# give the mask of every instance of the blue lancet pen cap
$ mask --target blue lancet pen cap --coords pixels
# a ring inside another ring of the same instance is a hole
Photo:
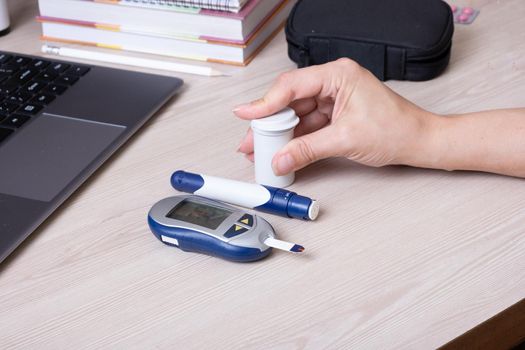
[[[309,198],[287,190],[264,185],[261,185],[269,191],[271,199],[262,205],[260,206],[254,207],[254,209],[278,215],[307,220],[314,220],[317,218],[319,211],[319,206],[318,202]]]

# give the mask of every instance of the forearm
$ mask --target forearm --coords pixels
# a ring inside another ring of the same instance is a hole
[[[451,170],[471,170],[489,172],[525,178],[525,108],[521,109],[509,109],[478,112],[460,115],[440,116],[434,115],[424,127],[425,131],[419,140],[419,154],[409,157],[406,165]]]

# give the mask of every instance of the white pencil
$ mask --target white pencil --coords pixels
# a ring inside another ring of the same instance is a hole
[[[132,66],[157,69],[192,74],[208,76],[222,76],[227,75],[222,72],[211,67],[191,65],[158,60],[133,57],[120,55],[103,53],[85,50],[63,47],[59,47],[47,45],[42,45],[42,52],[46,54],[52,54],[67,57],[83,59],[103,62],[120,64]]]
[[[305,248],[301,246],[294,243],[287,242],[276,239],[272,237],[269,237],[264,240],[264,243],[268,246],[278,249],[291,252],[298,253],[303,252]]]

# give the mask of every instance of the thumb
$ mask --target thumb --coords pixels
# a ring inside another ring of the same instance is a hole
[[[337,155],[337,148],[334,141],[333,128],[331,125],[315,132],[298,137],[292,140],[281,150],[273,157],[272,166],[274,173],[279,176],[285,175],[291,172],[302,168],[318,160]]]

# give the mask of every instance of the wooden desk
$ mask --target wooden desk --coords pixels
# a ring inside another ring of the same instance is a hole
[[[264,261],[248,264],[236,264],[196,254],[185,253],[162,245],[150,233],[146,223],[146,212],[155,201],[174,194],[168,181],[172,170],[183,169],[248,181],[253,179],[253,165],[234,151],[248,124],[233,117],[231,110],[237,104],[260,97],[278,73],[295,67],[287,58],[284,34],[280,34],[247,68],[231,68],[232,77],[210,78],[181,75],[187,81],[184,90],[71,198],[0,267],[0,348],[45,349],[115,348],[124,349],[209,349],[434,348],[448,342],[525,298],[525,183],[519,179],[479,173],[434,171],[403,167],[369,168],[341,159],[324,160],[300,172],[292,189],[321,200],[323,210],[318,222],[304,222],[269,216],[281,238],[303,244],[308,250],[303,257],[277,252]],[[522,0],[468,2],[481,9],[481,14],[472,26],[457,26],[451,65],[444,75],[430,82],[388,82],[393,89],[426,108],[442,113],[471,111],[490,108],[524,106],[525,95],[525,5]],[[13,32],[0,40],[0,49],[36,54],[39,50],[39,26],[32,19],[36,12],[36,1],[12,1]]]

